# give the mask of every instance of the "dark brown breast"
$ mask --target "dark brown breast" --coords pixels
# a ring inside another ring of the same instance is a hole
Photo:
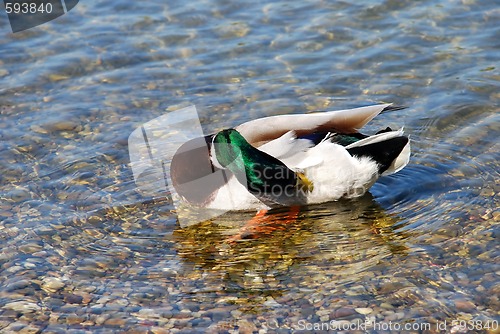
[[[210,160],[210,147],[213,135],[193,139],[183,144],[176,152],[173,157],[171,162],[170,173],[173,185],[179,195],[191,203],[197,205],[205,205],[211,201],[215,196],[219,188],[228,182],[225,177],[221,177],[218,168],[214,167]],[[198,180],[195,186],[190,182]]]

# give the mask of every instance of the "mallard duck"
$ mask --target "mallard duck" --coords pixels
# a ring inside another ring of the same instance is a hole
[[[362,196],[380,176],[396,173],[407,165],[410,155],[410,144],[402,129],[394,130],[387,128],[369,136],[358,131],[382,111],[400,109],[387,104],[376,105],[345,110],[273,116],[252,120],[230,129],[226,129],[205,137],[191,140],[182,145],[173,156],[170,167],[170,175],[174,188],[183,199],[193,205],[205,208],[229,210],[266,209],[279,206],[306,205]]]

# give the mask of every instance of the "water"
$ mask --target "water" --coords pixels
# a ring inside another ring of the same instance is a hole
[[[0,220],[0,329],[4,332],[28,331],[49,333],[78,332],[192,332],[326,330],[345,324],[368,323],[367,332],[383,332],[383,325],[414,325],[413,331],[442,332],[494,332],[499,316],[499,161],[498,24],[500,12],[492,1],[432,1],[284,2],[246,1],[158,2],[81,1],[71,12],[55,21],[21,33],[10,34],[5,16],[1,17],[0,108]],[[129,164],[127,137],[139,125],[185,105],[197,104],[206,133],[259,117],[285,113],[353,107],[389,101],[409,108],[380,115],[366,130],[403,126],[412,139],[412,162],[398,174],[381,179],[362,199],[301,208],[300,213],[278,210],[260,222],[258,228],[250,222],[254,213],[232,213],[181,230],[172,207],[164,198],[149,198],[136,190]]]

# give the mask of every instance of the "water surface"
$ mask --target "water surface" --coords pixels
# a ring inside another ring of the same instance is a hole
[[[85,1],[55,21],[21,33],[9,33],[5,16],[2,20],[0,74],[0,157],[0,328],[2,332],[89,333],[128,332],[287,332],[312,329],[314,324],[342,325],[358,323],[415,325],[413,332],[437,333],[446,320],[446,332],[495,332],[494,321],[499,321],[499,142],[498,5],[484,1],[368,1],[348,2],[224,1],[208,0],[194,3],[149,1],[144,3]],[[174,209],[165,198],[150,198],[136,189],[129,164],[127,138],[136,127],[170,111],[195,103],[200,112],[203,129],[208,133],[258,117],[287,113],[354,107],[389,101],[409,108],[381,115],[365,129],[369,134],[387,126],[404,128],[412,140],[412,162],[398,174],[380,179],[366,196],[354,201],[343,201],[301,208],[299,213],[284,209],[272,212],[256,227],[250,222],[254,213],[232,213],[183,229],[178,226]],[[367,332],[383,332],[383,327],[370,326]],[[473,324],[473,328],[460,328],[459,324]]]

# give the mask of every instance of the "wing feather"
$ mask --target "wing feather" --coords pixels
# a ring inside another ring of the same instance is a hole
[[[242,134],[249,143],[256,147],[258,147],[270,141],[280,137],[290,131],[294,131],[296,136],[304,136],[319,131],[352,132],[356,132],[370,121],[391,104],[382,104],[351,109],[303,114],[283,115],[273,116],[257,119],[244,123],[236,127],[236,130]]]

